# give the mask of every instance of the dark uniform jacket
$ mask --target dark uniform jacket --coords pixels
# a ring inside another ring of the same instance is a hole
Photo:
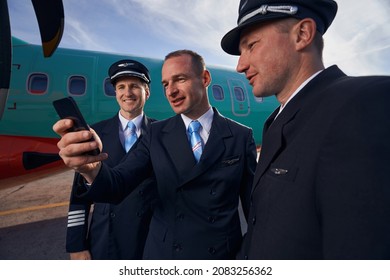
[[[93,259],[141,259],[152,213],[151,205],[155,198],[155,181],[151,179],[147,179],[138,186],[135,191],[118,204],[99,203],[95,203],[90,226],[88,228],[88,219],[92,201],[88,200],[82,200],[75,196],[75,184],[72,190],[69,209],[66,245],[67,252],[77,252],[85,250],[90,250]],[[109,166],[114,167],[125,157],[126,153],[120,141],[119,134],[119,118],[117,114],[113,118],[102,121],[92,126],[103,142],[103,151],[109,153],[109,158],[104,162]],[[144,116],[141,129],[141,138],[150,127],[150,123],[154,120]],[[78,175],[75,175],[75,182],[77,181]],[[132,148],[133,150],[137,144],[137,141]]]
[[[390,253],[390,96],[390,77],[348,77],[334,66],[325,70],[308,83],[287,105],[278,117],[274,120],[277,110],[271,116],[265,124],[262,148],[254,179],[248,223],[248,231],[239,257],[253,259],[390,259]]]
[[[137,184],[136,180],[148,170],[152,169],[156,178],[160,202],[154,211],[146,244],[144,258],[149,259],[229,259],[234,258],[241,243],[242,237],[238,208],[240,193],[245,212],[251,187],[256,160],[256,150],[252,130],[222,116],[214,108],[214,116],[209,137],[199,163],[196,164],[187,136],[184,123],[180,115],[162,121],[154,122],[151,126],[149,134],[145,136],[134,151],[126,159],[124,163],[111,170],[104,163],[94,182],[86,195],[92,198],[101,200],[110,197],[120,196],[129,191],[131,184]]]

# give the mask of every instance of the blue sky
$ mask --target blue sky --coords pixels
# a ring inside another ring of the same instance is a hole
[[[236,25],[239,0],[84,0],[63,0],[65,12],[65,28],[60,47],[102,51],[123,54],[162,58],[171,51],[185,48],[195,50],[205,57],[206,64],[219,65],[235,68],[238,57],[225,54],[220,47],[220,41],[223,35]],[[326,66],[336,64],[349,75],[362,75],[383,74],[390,75],[390,2],[386,0],[359,1],[355,0],[338,0],[339,10],[335,20],[324,37],[325,41],[324,62]],[[31,43],[40,44],[39,30],[30,0],[12,0],[8,2],[11,20],[11,31],[13,35]]]

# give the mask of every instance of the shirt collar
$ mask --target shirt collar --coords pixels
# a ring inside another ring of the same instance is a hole
[[[324,70],[321,70],[315,73],[302,83],[294,92],[285,103],[284,105],[281,105],[277,116],[275,118],[278,116],[287,105],[301,90],[302,89],[313,79]]]
[[[211,128],[212,122],[214,114],[212,107],[210,107],[209,110],[200,117],[197,120],[201,123],[202,129],[204,129],[209,135]],[[184,122],[187,131],[188,129],[188,127],[191,121],[194,121],[183,114],[181,114],[181,116]]]
[[[140,131],[142,123],[142,121],[144,113],[142,112],[141,114],[136,117],[130,120],[134,123],[136,127],[137,135],[139,130]],[[122,130],[124,131],[127,127],[129,120],[123,117],[119,112],[118,114]]]

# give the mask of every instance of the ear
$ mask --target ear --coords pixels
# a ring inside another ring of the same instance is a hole
[[[211,81],[211,75],[210,73],[206,68],[203,72],[203,83],[205,87],[208,87],[210,85]]]
[[[301,20],[295,25],[294,29],[294,33],[296,37],[296,51],[300,51],[304,49],[312,43],[315,37],[317,31],[316,27],[316,23],[313,19],[309,18],[306,18]]]
[[[150,89],[148,85],[145,87],[145,96],[146,100],[148,100],[150,96]]]

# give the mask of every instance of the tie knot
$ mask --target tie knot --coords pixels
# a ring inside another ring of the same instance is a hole
[[[135,124],[131,121],[130,120],[127,124],[128,129],[129,127],[129,132],[132,133],[134,133],[136,129],[136,128]]]
[[[198,132],[201,126],[200,122],[196,120],[194,121],[192,121],[189,125],[189,133]]]

